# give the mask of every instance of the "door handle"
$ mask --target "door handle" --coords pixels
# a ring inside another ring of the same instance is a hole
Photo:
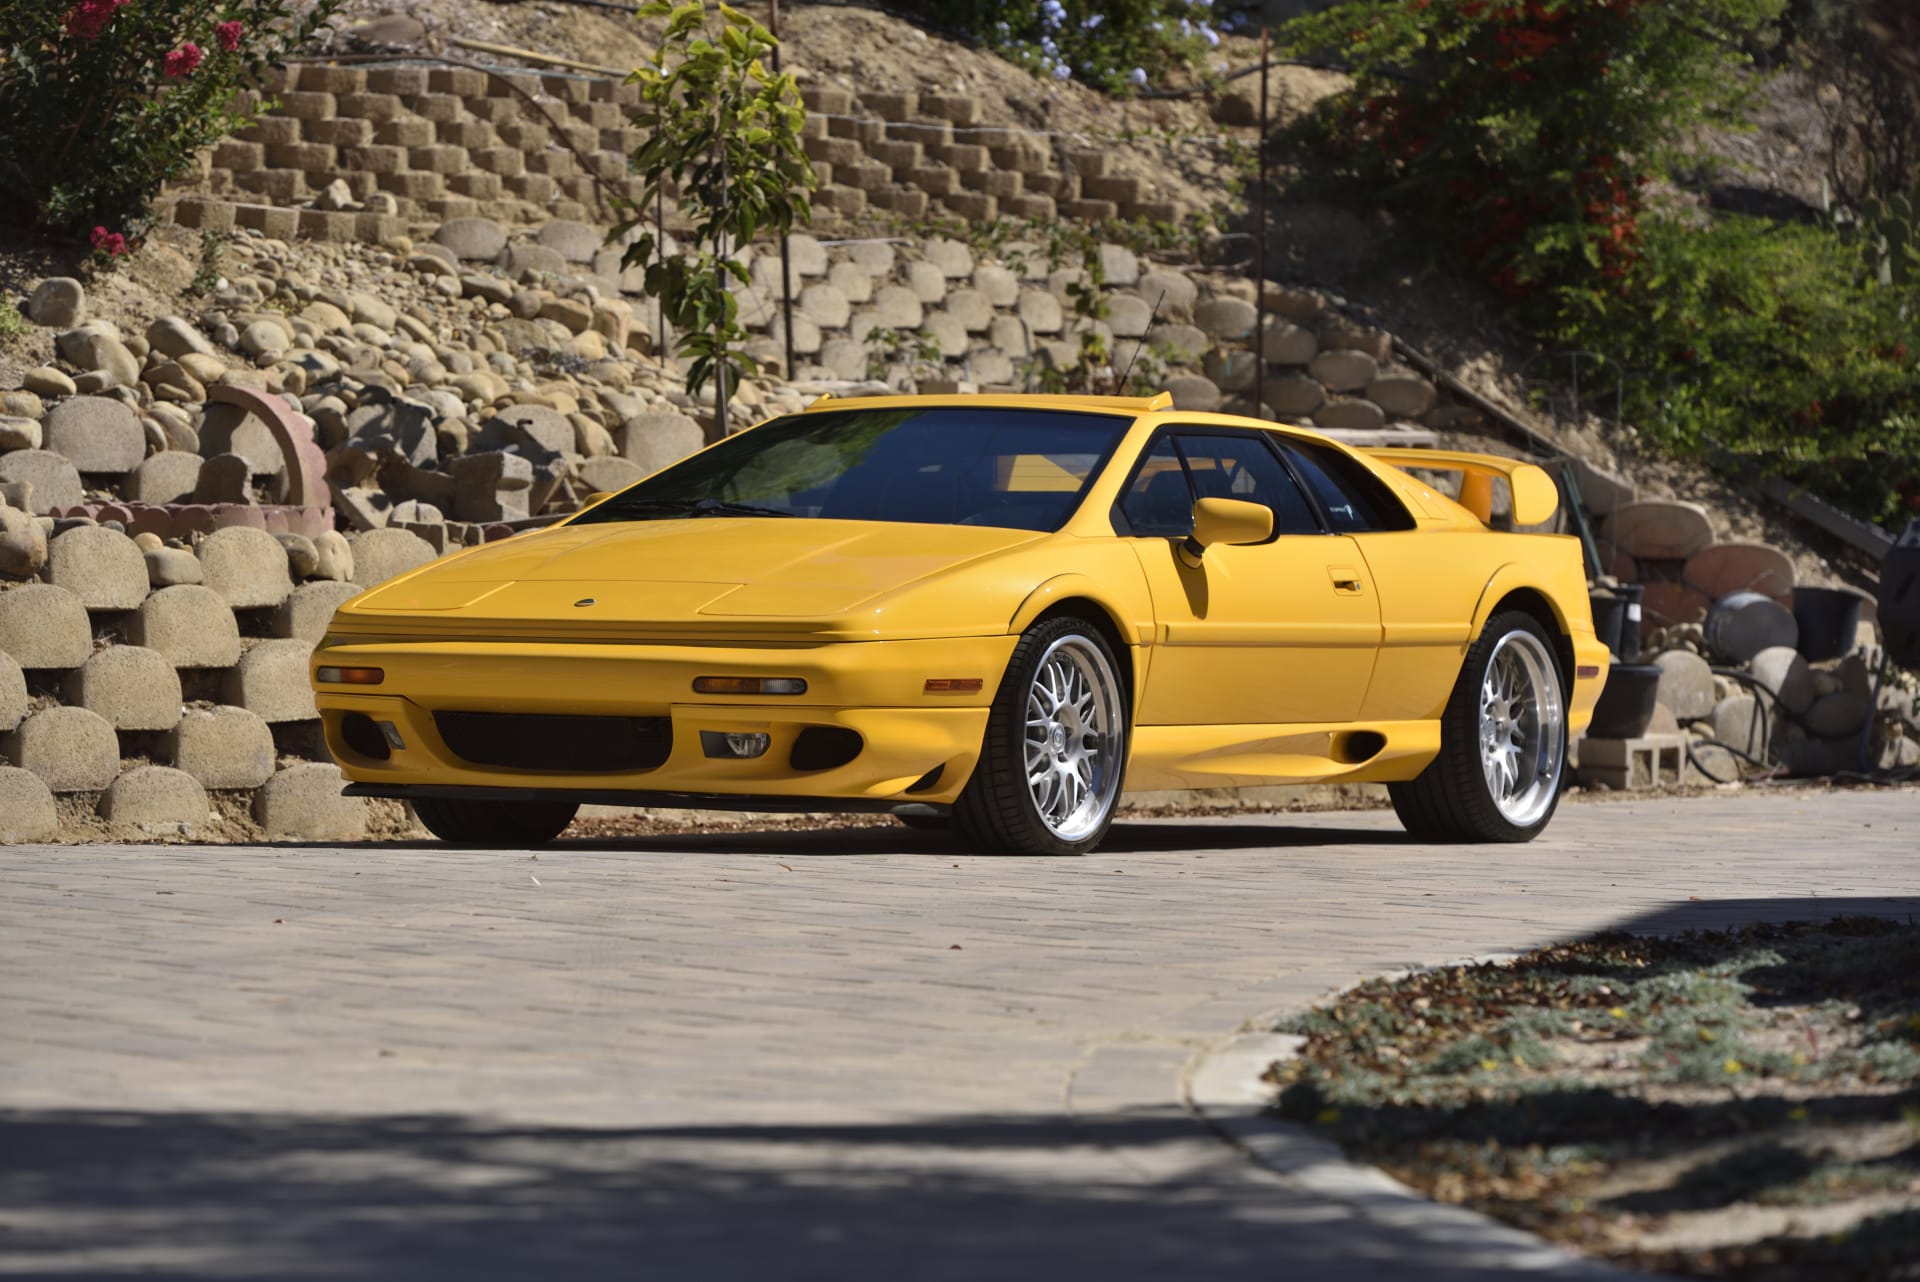
[[[1345,595],[1363,595],[1362,577],[1356,568],[1348,566],[1329,566],[1328,571],[1335,593]]]

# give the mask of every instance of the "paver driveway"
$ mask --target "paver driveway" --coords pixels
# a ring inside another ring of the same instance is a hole
[[[1389,813],[1123,824],[1095,857],[1058,861],[967,857],[902,829],[634,839],[526,854],[391,847],[0,847],[0,1271],[65,1277],[484,1278],[1478,1277],[1500,1272],[1463,1242],[1263,1172],[1181,1110],[1182,1073],[1194,1055],[1255,1016],[1384,969],[1517,948],[1604,925],[1661,928],[1920,906],[1920,792],[1892,791],[1567,805],[1543,840],[1526,847],[1428,847],[1405,840]]]

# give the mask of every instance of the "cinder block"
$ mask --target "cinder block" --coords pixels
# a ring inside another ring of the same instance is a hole
[[[911,169],[923,163],[924,149],[921,143],[901,140],[887,140],[868,144],[867,149],[869,157],[897,172]]]
[[[994,169],[986,169],[971,173],[962,173],[961,177],[963,184],[970,188],[1003,200],[1023,194],[1023,175],[1018,172]]]
[[[1617,739],[1583,738],[1578,745],[1578,778],[1584,786],[1602,786],[1616,790],[1632,790],[1678,786],[1684,779],[1687,768],[1687,734],[1667,733],[1627,740]]]
[[[359,215],[353,213],[305,209],[299,211],[299,235],[310,240],[334,243],[348,243],[357,239],[357,219]]]
[[[372,141],[375,126],[365,118],[349,118],[310,122],[304,131],[311,142],[330,145],[336,147],[350,147],[366,145]]]
[[[850,139],[834,137],[803,140],[803,149],[811,159],[827,162],[837,167],[859,163],[866,157],[861,144]]]
[[[1145,193],[1145,184],[1142,179],[1132,176],[1105,176],[1097,177],[1082,175],[1082,190],[1085,198],[1110,200],[1118,204],[1129,204],[1141,200]]]
[[[247,709],[269,724],[317,718],[307,667],[314,643],[297,638],[262,640],[252,645],[226,675],[222,693],[226,703]]]
[[[337,113],[337,101],[332,93],[299,91],[285,94],[280,99],[279,114],[301,120],[324,120],[334,118]]]
[[[391,172],[378,175],[378,182],[381,190],[412,201],[423,202],[438,198],[444,194],[444,178],[437,173]]]
[[[235,175],[235,185],[243,192],[279,204],[289,204],[305,199],[309,194],[304,171],[289,169],[259,169]]]
[[[193,837],[207,822],[211,812],[204,787],[186,772],[162,766],[136,766],[116,777],[99,800],[97,811],[117,836],[166,836]]]
[[[914,120],[889,122],[887,129],[887,137],[903,141],[916,142],[929,149],[949,146],[956,140],[951,122],[934,118],[923,117]]]
[[[555,148],[529,153],[523,157],[526,172],[542,174],[556,178],[573,174],[578,170],[576,159],[571,152]]]
[[[443,145],[468,149],[490,147],[497,143],[497,135],[491,125],[478,119],[464,118],[456,121],[438,123],[435,127],[436,141]]]
[[[853,92],[839,87],[824,85],[808,85],[801,88],[802,103],[811,112],[829,115],[835,114],[842,115],[849,114],[854,108]]]
[[[262,168],[265,163],[265,145],[258,142],[248,142],[229,138],[216,144],[213,155],[213,167],[235,171],[244,171]]]
[[[260,116],[236,135],[242,140],[267,146],[296,144],[301,139],[301,122],[295,118],[283,116]]]
[[[1180,208],[1176,201],[1141,200],[1122,206],[1121,213],[1124,218],[1141,221],[1176,223],[1180,217]]]
[[[1049,222],[1059,216],[1055,200],[1049,196],[1030,192],[1009,198],[1002,203],[1003,212],[1010,216],[1034,221]]]
[[[973,126],[978,119],[979,98],[971,94],[924,93],[920,99],[920,109],[927,115],[941,118],[960,126]]]
[[[1060,202],[1059,211],[1062,216],[1082,221],[1097,222],[1110,221],[1118,217],[1118,207],[1113,201],[1099,199],[1082,199]]]
[[[447,94],[462,98],[482,98],[488,92],[488,76],[484,72],[468,68],[430,68],[428,74],[427,91],[436,94]]]
[[[954,143],[938,150],[937,155],[948,165],[964,174],[987,169],[991,158],[986,147],[968,143]]]
[[[579,78],[555,75],[549,75],[541,77],[540,88],[548,96],[569,104],[590,101],[590,85],[588,81]]]
[[[971,221],[989,221],[998,215],[998,203],[996,197],[980,192],[956,192],[945,197],[943,202],[950,211]]]
[[[404,114],[400,97],[390,93],[375,91],[361,94],[342,95],[337,101],[337,115],[341,117],[357,117],[366,119],[377,124],[394,119]],[[419,70],[412,68],[400,69],[376,69],[381,70]],[[370,73],[370,83],[374,79]]]
[[[454,194],[482,201],[498,200],[503,192],[501,178],[495,173],[474,170],[453,174],[448,179],[448,187]]]
[[[1105,177],[1109,173],[1111,162],[1111,155],[1108,151],[1099,149],[1083,149],[1068,152],[1068,161],[1081,179]]]
[[[318,64],[307,64],[300,68],[298,84],[300,90],[336,95],[364,92],[368,76],[367,68]]]
[[[366,807],[362,798],[342,796],[345,780],[335,765],[325,762],[303,762],[276,773],[254,796],[254,816],[270,839],[329,840],[354,840],[366,835]]]
[[[411,96],[404,99],[406,107],[420,117],[437,123],[454,121],[464,116],[464,105],[461,99],[454,95],[430,94]]]
[[[364,590],[361,584],[320,579],[301,584],[273,611],[270,624],[273,636],[318,642],[340,606]]]
[[[899,92],[865,92],[860,97],[861,104],[867,111],[886,121],[904,121],[919,113],[919,95],[912,91]]]
[[[472,162],[478,170],[504,178],[516,177],[526,172],[526,159],[522,152],[511,147],[502,146],[481,149],[470,154]]]
[[[367,77],[367,87],[370,92],[385,95],[421,95],[429,92],[430,72],[428,68],[416,66],[383,66],[369,69]]]
[[[413,171],[445,175],[463,172],[468,166],[468,155],[464,148],[441,145],[432,145],[408,149],[408,167]]]
[[[290,144],[268,146],[266,152],[269,168],[297,170],[305,172],[321,172],[334,169],[338,162],[338,148],[318,142],[303,142]]]
[[[512,119],[504,121],[496,121],[496,131],[503,144],[525,151],[545,148],[551,144],[551,133],[543,124],[523,119]]]
[[[269,725],[257,715],[240,707],[222,705],[211,708],[188,708],[167,739],[171,763],[207,789],[252,789],[260,786],[273,775],[276,759],[275,745]]]

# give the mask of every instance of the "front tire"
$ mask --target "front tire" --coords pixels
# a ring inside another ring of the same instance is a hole
[[[549,801],[494,801],[421,797],[411,801],[415,813],[423,825],[439,839],[451,844],[491,847],[527,847],[548,844],[570,824],[579,808],[576,803]]]
[[[1567,743],[1564,680],[1549,637],[1535,617],[1520,610],[1496,614],[1470,649],[1442,719],[1442,746],[1439,754],[1414,781],[1388,784],[1392,805],[1408,832],[1423,839],[1458,842],[1526,842],[1543,831],[1555,810],[1564,780]]]
[[[979,849],[1027,854],[1080,855],[1095,849],[1110,827],[1121,789],[1129,745],[1129,712],[1112,649],[1096,627],[1080,617],[1060,616],[1039,623],[1020,637],[994,702],[980,760],[953,811],[954,826],[964,842]]]

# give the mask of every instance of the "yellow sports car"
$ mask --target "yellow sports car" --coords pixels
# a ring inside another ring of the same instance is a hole
[[[551,527],[449,557],[375,587],[341,608],[311,662],[328,743],[356,795],[407,798],[428,828],[449,842],[530,844],[557,836],[582,803],[894,812],[916,826],[950,825],[973,848],[1051,854],[1087,853],[1106,833],[1122,791],[1383,780],[1407,829],[1439,840],[1522,841],[1544,829],[1562,788],[1568,736],[1588,723],[1608,659],[1592,628],[1581,550],[1575,538],[1489,529],[1498,485],[1513,524],[1545,522],[1559,502],[1554,482],[1532,465],[1475,454],[1349,449],[1309,430],[1173,409],[1166,394],[1150,399],[986,395],[829,400],[722,440]],[[1402,468],[1460,473],[1457,501]]]

